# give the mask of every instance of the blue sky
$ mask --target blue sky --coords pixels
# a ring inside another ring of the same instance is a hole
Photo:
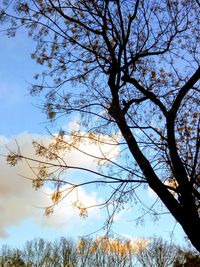
[[[53,240],[61,236],[76,237],[90,233],[101,228],[106,218],[106,214],[103,210],[94,209],[89,212],[89,217],[85,219],[80,219],[77,210],[73,209],[71,204],[77,196],[72,195],[57,207],[53,216],[47,218],[43,216],[44,210],[38,207],[44,206],[48,203],[51,192],[49,187],[38,191],[33,190],[30,182],[20,176],[19,174],[29,175],[30,171],[25,164],[21,164],[15,168],[9,167],[5,161],[5,157],[1,156],[0,159],[0,245],[7,244],[14,246],[18,246],[22,244],[27,240],[41,237]],[[0,110],[0,154],[7,154],[7,147],[14,148],[16,138],[24,152],[31,155],[33,152],[31,144],[33,139],[40,140],[48,140],[48,136],[45,128],[46,116],[36,106],[38,102],[28,95],[27,87],[33,76],[41,68],[29,57],[32,51],[33,45],[32,41],[27,39],[21,31],[15,39],[9,39],[1,34],[0,39]],[[145,223],[136,225],[134,221],[138,214],[137,208],[128,208],[118,214],[115,220],[114,227],[114,231],[118,234],[129,238],[148,237],[158,234],[169,240],[171,231],[174,229],[174,235],[173,240],[181,244],[184,242],[184,233],[178,225],[174,228],[175,222],[173,218],[169,215],[163,215],[158,221],[154,221],[147,216]],[[97,189],[94,185],[93,187],[81,189],[79,193],[81,199],[87,203],[99,203],[103,197],[102,193],[104,189]],[[148,190],[140,192],[145,195],[146,201],[154,201],[155,196]],[[70,174],[72,178],[77,179],[81,176],[84,180],[83,174],[76,172]],[[70,157],[71,162],[77,160],[77,155],[72,153]],[[86,159],[81,163],[90,166],[91,162]],[[73,125],[73,121],[66,121],[65,124],[69,126]]]

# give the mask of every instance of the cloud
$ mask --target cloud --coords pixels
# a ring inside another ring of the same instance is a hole
[[[63,199],[54,209],[54,210],[53,214],[49,217],[50,216],[43,216],[37,217],[37,222],[42,225],[48,227],[64,227],[70,224],[75,225],[73,224],[78,225],[80,221],[79,211],[78,209],[74,207],[74,203],[80,200],[80,202],[85,208],[89,205],[96,205],[97,203],[97,196],[95,192],[87,193],[86,192],[83,188],[81,188],[77,191],[73,191],[68,197]],[[51,196],[53,192],[53,190],[49,188],[45,188],[43,198],[41,202],[45,205],[51,203]],[[88,212],[89,220],[98,220],[100,217],[99,209],[98,211],[97,208],[93,208],[95,209],[89,209]],[[68,186],[64,186],[61,190],[64,189],[66,190]]]
[[[85,188],[80,188],[78,192],[74,191],[59,204],[55,208],[53,215],[49,217],[42,216],[44,210],[36,207],[47,207],[51,202],[51,196],[53,191],[49,184],[36,191],[32,188],[30,180],[23,177],[33,178],[33,174],[28,166],[25,162],[21,162],[14,167],[10,167],[6,162],[6,158],[0,155],[0,167],[1,171],[0,176],[0,237],[7,237],[7,228],[11,226],[15,226],[22,221],[29,218],[33,219],[40,225],[48,227],[65,227],[74,224],[79,218],[78,210],[73,208],[73,203],[79,199],[83,205],[96,205],[101,201],[95,192],[87,192]],[[1,154],[8,154],[8,149],[14,149],[19,145],[21,152],[30,157],[34,156],[34,152],[32,144],[32,140],[42,141],[43,143],[48,144],[50,140],[48,136],[43,136],[26,133],[22,133],[12,138],[7,138],[4,136],[0,136],[0,146]],[[72,150],[65,156],[65,160],[71,165],[76,164],[78,159],[78,165],[89,168],[94,167],[94,161],[91,157],[80,155],[80,152]],[[87,141],[79,146],[81,149],[88,152],[99,155],[102,154],[97,145],[89,143]],[[89,209],[89,216],[90,220],[96,220],[101,217],[98,209]],[[102,149],[104,154],[110,154],[113,158],[118,152],[110,152],[109,146],[103,145]],[[67,184],[60,189],[67,190]],[[74,172],[72,176],[74,177]]]

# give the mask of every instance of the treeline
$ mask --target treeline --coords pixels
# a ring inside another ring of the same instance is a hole
[[[23,248],[19,249],[14,249],[5,245],[0,249],[0,266],[5,267],[16,267],[20,266],[29,267],[133,267],[133,266],[137,267],[141,266],[146,267],[165,267],[169,266],[176,267],[200,267],[200,258],[197,253],[188,249],[184,249],[177,246],[175,244],[169,243],[160,238],[152,238],[148,240],[138,240],[134,241],[110,238],[106,237],[100,237],[96,239],[88,238],[81,238],[76,242],[73,240],[62,237],[58,240],[53,242],[47,241],[43,239],[36,239],[31,241],[27,241]]]

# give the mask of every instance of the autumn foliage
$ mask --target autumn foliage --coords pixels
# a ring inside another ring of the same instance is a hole
[[[39,163],[32,185],[37,189],[47,182],[55,183],[57,189],[52,196],[53,205],[47,209],[47,214],[51,213],[53,206],[73,189],[90,184],[108,184],[112,190],[102,205],[113,210],[112,214],[125,204],[134,202],[137,197],[137,189],[146,183],[156,193],[163,204],[179,223],[194,246],[200,251],[200,221],[199,214],[200,197],[199,188],[200,180],[199,143],[200,124],[199,113],[199,80],[200,76],[199,59],[199,1],[189,0],[162,1],[126,0],[107,1],[97,0],[65,0],[47,1],[15,0],[10,3],[6,1],[2,6],[0,18],[9,37],[13,37],[21,26],[35,42],[35,49],[31,57],[46,70],[35,75],[36,82],[30,89],[30,94],[44,97],[44,110],[51,121],[64,117],[78,118],[79,127],[72,131],[60,130],[58,134],[53,134],[51,144],[41,144],[34,142],[36,157],[32,158],[20,152],[20,148],[8,155],[8,163],[14,165],[21,160],[26,160],[29,165]],[[65,154],[74,149],[97,160],[99,168],[95,169],[69,165],[65,160]],[[72,183],[67,180],[66,171],[76,169],[94,174],[93,179],[89,181]],[[96,154],[80,145],[85,142],[97,143],[100,153]],[[61,193],[63,183],[70,184],[70,190]],[[81,213],[85,217],[87,208],[78,203]],[[116,148],[116,153],[110,153]]]

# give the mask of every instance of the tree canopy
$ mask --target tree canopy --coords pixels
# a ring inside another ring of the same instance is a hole
[[[112,185],[112,191],[103,205],[112,206],[115,212],[119,205],[133,200],[137,189],[142,184],[146,184],[154,191],[165,206],[182,227],[196,249],[200,251],[199,185],[200,181],[199,146],[200,141],[199,132],[199,79],[200,75],[199,58],[199,1],[189,0],[160,1],[128,0],[105,1],[99,0],[28,0],[5,1],[1,8],[0,19],[7,28],[7,35],[13,38],[20,27],[25,27],[30,38],[35,41],[36,47],[31,57],[46,68],[45,72],[35,75],[36,83],[30,90],[31,94],[45,96],[44,108],[50,120],[54,120],[60,117],[80,114],[79,129],[69,133],[62,128],[58,134],[52,136],[52,142],[47,145],[34,142],[36,154],[44,158],[42,160],[34,159],[20,153],[20,150],[9,153],[7,160],[12,166],[22,159],[38,162],[39,166],[33,184],[36,189],[49,180],[58,186],[52,198],[53,205],[46,210],[47,214],[52,212],[53,206],[72,190],[91,183]],[[73,148],[87,154],[99,161],[100,168],[96,171],[78,166],[69,166],[62,155]],[[69,183],[65,175],[66,171],[74,168],[94,174],[94,180],[78,183]],[[81,142],[90,142],[98,145],[101,151],[99,156],[81,149]],[[108,144],[110,152],[117,148],[117,153],[113,154],[100,148]],[[61,193],[62,184],[69,184],[69,190]],[[86,215],[86,207],[78,205],[82,215]],[[72,85],[73,89],[68,84]]]
[[[143,239],[133,240],[113,238],[106,236],[100,236],[95,239],[89,238],[79,238],[76,242],[68,238],[61,237],[60,239],[53,242],[48,241],[41,238],[28,241],[26,243],[23,247],[14,249],[4,245],[0,250],[0,265],[7,267],[22,267],[40,267],[44,266],[53,267],[61,267],[65,266],[82,267],[86,266],[91,267],[105,266],[106,267],[131,267],[135,266],[150,267],[181,267],[199,266],[200,258],[195,252],[187,248],[181,248],[176,245],[155,237],[148,240]]]

